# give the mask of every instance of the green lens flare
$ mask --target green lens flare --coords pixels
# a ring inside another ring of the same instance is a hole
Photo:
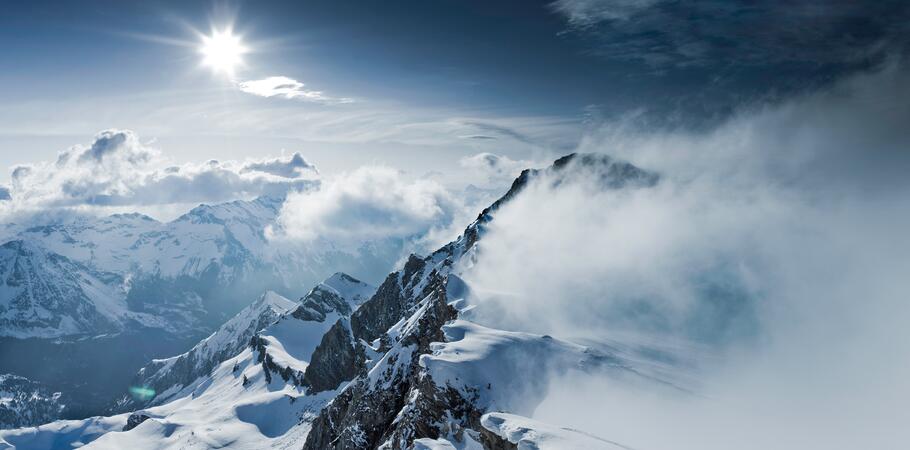
[[[129,391],[133,397],[139,400],[146,400],[150,399],[156,395],[155,390],[147,387],[130,387]]]

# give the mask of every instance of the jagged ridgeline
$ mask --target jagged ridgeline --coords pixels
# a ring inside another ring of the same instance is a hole
[[[307,376],[312,375],[311,392],[333,388],[348,380],[353,379],[322,411],[315,420],[305,442],[304,449],[410,448],[416,440],[448,438],[460,443],[473,442],[488,448],[509,448],[509,442],[481,423],[490,407],[508,405],[497,404],[495,391],[535,381],[505,359],[496,361],[497,356],[511,351],[540,370],[548,365],[622,367],[615,358],[546,337],[493,331],[460,320],[456,299],[466,288],[456,274],[460,266],[477,256],[474,249],[497,210],[538,178],[556,187],[582,172],[598,181],[604,189],[652,187],[659,180],[657,175],[603,155],[571,155],[557,159],[546,171],[524,170],[505,195],[483,211],[459,238],[424,258],[412,255],[401,271],[390,274],[372,298],[351,315],[349,328],[341,320],[323,340],[307,369]],[[471,377],[476,361],[446,360],[446,347],[435,343],[466,341],[466,333],[496,338],[480,340],[486,344],[487,368],[506,376]]]

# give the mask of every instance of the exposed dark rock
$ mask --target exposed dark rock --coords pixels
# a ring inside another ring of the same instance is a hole
[[[517,450],[518,448],[517,444],[512,443],[484,427],[480,426],[478,429],[480,433],[481,442],[485,450]]]
[[[290,382],[296,386],[303,386],[304,373],[289,367],[284,367],[276,363],[267,350],[268,342],[257,334],[251,338],[250,345],[255,353],[257,361],[262,365],[265,379],[267,383],[272,383],[272,374],[278,374],[286,383]]]
[[[359,377],[324,409],[316,420],[305,444],[305,449],[334,449],[339,450],[373,448],[390,439],[396,439],[400,433],[406,440],[421,437],[439,437],[439,431],[431,423],[431,414],[420,415],[418,419],[395,427],[393,423],[406,403],[420,388],[419,356],[429,351],[429,343],[442,340],[441,326],[456,317],[456,311],[448,305],[442,280],[438,280],[430,290],[435,294],[425,300],[426,304],[414,322],[376,365],[369,377]],[[445,410],[439,410],[435,416],[441,417]]]
[[[355,337],[370,342],[380,337],[390,327],[399,321],[405,314],[409,298],[411,297],[407,281],[414,280],[414,275],[424,269],[425,261],[412,254],[401,272],[396,272],[389,275],[378,289],[374,296],[354,312],[351,318],[351,327]]]
[[[303,382],[309,389],[308,393],[315,393],[335,389],[344,381],[348,381],[364,371],[365,367],[364,363],[365,359],[363,348],[359,345],[355,345],[350,331],[344,321],[340,318],[323,337],[321,342],[315,349],[304,375]]]
[[[292,316],[300,320],[322,322],[325,320],[326,316],[332,312],[337,312],[342,315],[347,316],[351,315],[351,305],[337,294],[319,286],[317,286],[307,294],[298,308],[293,311]]]
[[[127,431],[131,430],[137,426],[150,418],[150,416],[144,413],[140,412],[136,412],[131,414],[128,418],[126,425],[123,427],[123,431]]]

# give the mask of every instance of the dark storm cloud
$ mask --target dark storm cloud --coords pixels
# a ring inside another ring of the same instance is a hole
[[[896,49],[906,50],[910,5],[905,1],[864,2],[839,0],[833,1],[814,0],[793,2],[778,1],[756,2],[742,0],[681,2],[665,0],[559,0],[551,4],[552,9],[565,17],[572,30],[598,37],[595,53],[612,58],[642,60],[655,67],[682,66],[764,66],[788,63],[792,64],[838,67],[855,64],[864,64]]]

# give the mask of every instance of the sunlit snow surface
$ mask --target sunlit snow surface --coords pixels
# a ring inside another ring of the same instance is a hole
[[[129,414],[123,414],[107,418],[94,418],[78,421],[61,421],[37,427],[0,432],[0,448],[33,449],[68,449],[78,447],[96,449],[189,449],[228,448],[236,449],[297,448],[309,428],[309,422],[335,393],[326,392],[306,397],[303,390],[272,373],[271,383],[266,382],[262,365],[257,362],[255,350],[246,347],[239,355],[220,364],[211,375],[183,397],[164,405],[143,410],[150,418],[129,431],[122,431]],[[287,348],[268,346],[268,352],[274,359],[298,368],[305,368],[307,362],[298,360],[289,354]]]

